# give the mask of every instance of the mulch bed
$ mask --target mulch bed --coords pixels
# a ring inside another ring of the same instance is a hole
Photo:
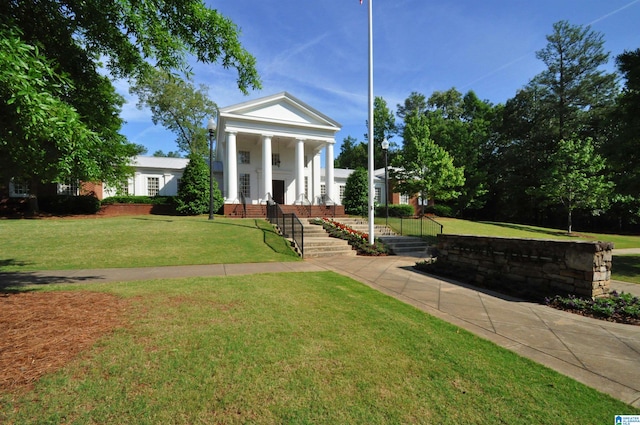
[[[640,319],[624,316],[620,314],[615,314],[610,317],[599,315],[594,314],[589,312],[577,309],[565,308],[556,304],[548,304],[548,306],[556,309],[566,311],[571,313],[580,315],[596,319],[610,322],[628,324],[638,326],[640,326]]]
[[[124,315],[127,305],[126,301],[110,294],[84,291],[0,293],[0,392],[18,391],[31,388],[34,382],[44,375],[56,371],[73,359],[83,350],[88,349],[101,337],[124,325]]]

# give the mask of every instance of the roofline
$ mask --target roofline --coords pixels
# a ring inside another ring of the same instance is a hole
[[[279,93],[272,95],[236,104],[221,108],[219,110],[220,117],[237,117],[233,113],[233,111],[244,108],[248,106],[264,104],[279,99],[286,99],[294,103],[312,115],[314,115],[330,123],[340,130],[343,126],[338,122],[287,92],[284,91]]]

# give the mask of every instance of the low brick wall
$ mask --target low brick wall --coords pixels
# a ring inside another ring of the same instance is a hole
[[[447,273],[468,282],[529,298],[542,298],[548,296],[573,294],[577,296],[597,298],[607,296],[610,290],[610,284],[613,242],[590,242],[522,239],[439,234],[438,239],[438,251],[437,268],[451,273]]]

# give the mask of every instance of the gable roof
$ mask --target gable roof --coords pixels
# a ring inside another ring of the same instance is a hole
[[[249,123],[262,124],[265,128],[282,127],[316,130],[328,134],[334,134],[341,129],[341,124],[286,92],[280,93],[226,107],[219,109],[220,121],[228,123]]]
[[[222,108],[220,110],[221,115],[226,115],[245,116],[257,119],[274,120],[295,123],[300,123],[330,126],[341,129],[341,124],[285,91],[280,93]]]

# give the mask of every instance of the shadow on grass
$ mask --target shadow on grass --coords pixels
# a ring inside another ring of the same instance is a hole
[[[88,281],[95,281],[101,278],[97,276],[76,276],[50,275],[40,272],[0,272],[0,293],[14,293],[31,291],[30,286],[37,285],[46,285],[68,283],[76,283]]]
[[[30,272],[14,271],[3,271],[2,267],[14,266],[23,267],[31,263],[28,263],[13,259],[2,259],[0,262],[0,293],[9,293],[26,292],[31,291],[27,287],[33,285],[45,285],[65,283],[73,283],[98,280],[99,276],[77,276],[65,275],[65,272],[60,272],[56,275],[48,274],[44,272],[28,271]]]
[[[613,259],[612,268],[616,275],[622,276],[626,278],[631,278],[633,282],[640,282],[640,255],[614,255]]]
[[[217,220],[216,219],[210,220],[205,220],[206,223],[210,224],[227,226],[238,227],[242,227],[254,229],[257,227],[259,228],[256,223],[256,219],[240,218],[235,219],[228,220]],[[236,220],[240,221],[238,223],[230,221],[234,221]]]
[[[516,230],[521,231],[539,234],[545,234],[553,236],[572,236],[584,238],[590,238],[582,234],[573,233],[569,235],[566,231],[562,231],[553,229],[548,229],[536,228],[531,226],[509,223],[494,222],[486,221],[481,221],[480,223],[502,227],[508,228]]]

